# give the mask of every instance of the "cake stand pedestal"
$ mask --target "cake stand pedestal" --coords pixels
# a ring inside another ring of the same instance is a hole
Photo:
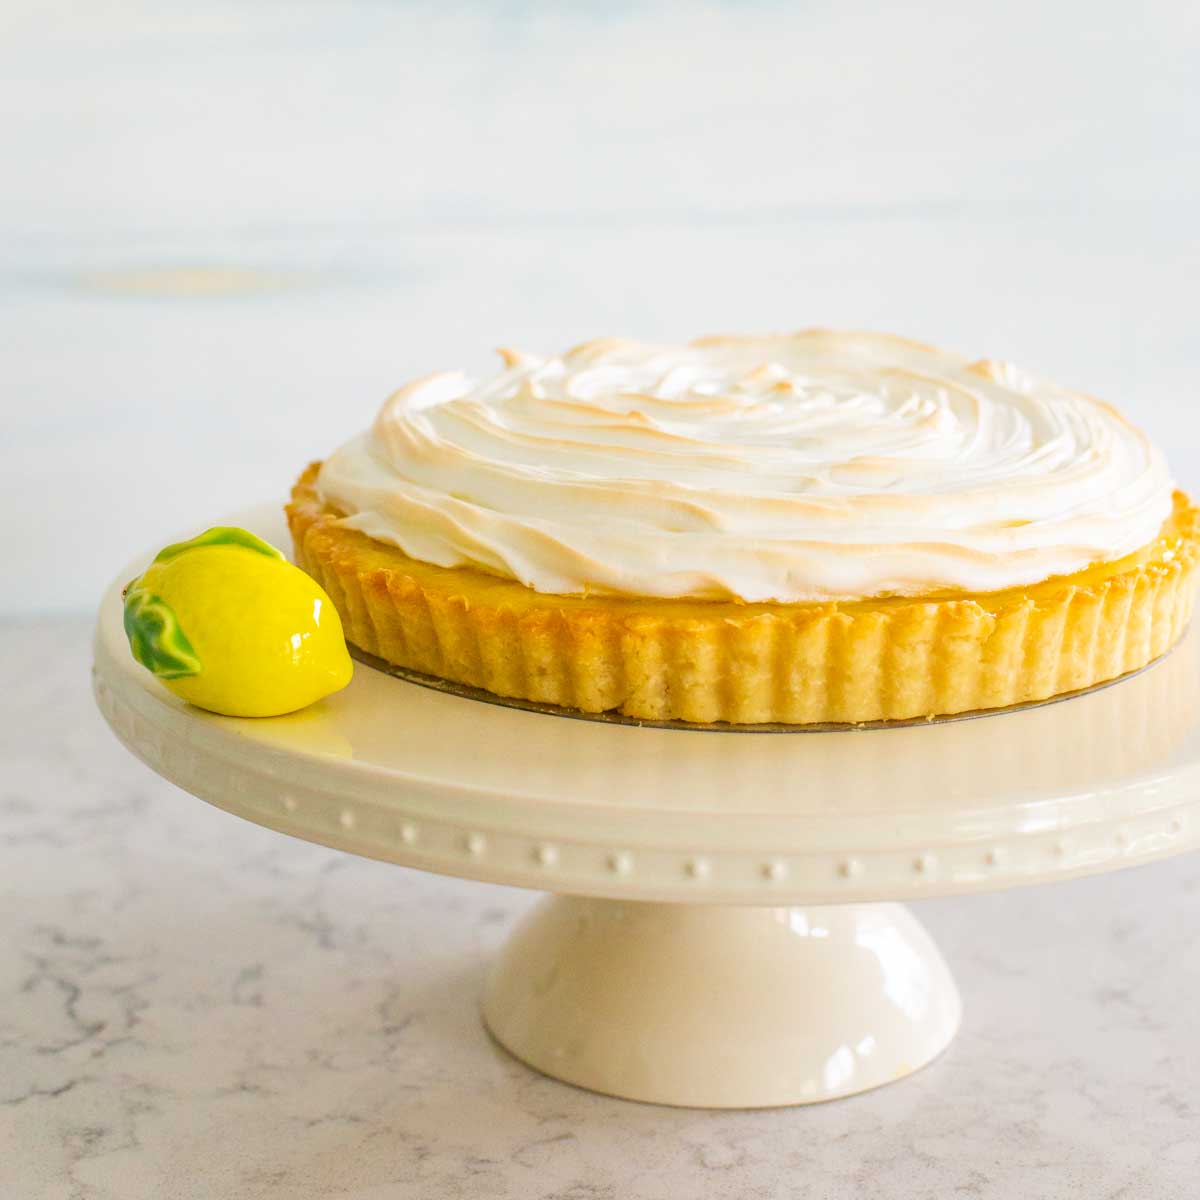
[[[658,1103],[706,1107],[759,1107],[828,1099],[876,1086],[916,1070],[945,1049],[959,1025],[960,1002],[952,977],[928,934],[903,906],[888,903],[801,907],[747,907],[629,902],[562,896],[544,900],[513,934],[493,970],[485,993],[484,1017],[493,1035],[517,1057],[546,1074],[601,1092]]]
[[[120,585],[144,567],[144,559],[123,571],[102,602],[95,643],[95,692],[100,709],[125,745],[164,777],[221,808],[293,836],[417,868],[552,892],[511,935],[485,987],[484,1018],[497,1040],[533,1068],[580,1086],[636,1100],[702,1107],[759,1107],[830,1099],[878,1086],[917,1070],[948,1045],[959,1023],[960,999],[949,970],[924,929],[897,901],[1033,883],[1142,863],[1200,845],[1200,638],[1190,634],[1173,654],[1134,678],[1063,702],[971,720],[859,731],[772,734],[663,729],[578,720],[489,704],[399,680],[360,664],[348,689],[309,709],[280,719],[242,720],[206,714],[179,701],[132,660],[121,627]],[[280,519],[267,508],[228,517],[281,546],[288,542]]]

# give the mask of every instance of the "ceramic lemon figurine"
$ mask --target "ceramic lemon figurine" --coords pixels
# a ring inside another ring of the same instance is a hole
[[[240,527],[215,527],[193,539],[165,547],[141,576],[130,583],[124,593],[124,626],[135,659],[152,672],[176,695],[201,708],[229,716],[251,717],[280,715],[300,709],[346,686],[353,672],[338,613],[322,589],[271,545]]]

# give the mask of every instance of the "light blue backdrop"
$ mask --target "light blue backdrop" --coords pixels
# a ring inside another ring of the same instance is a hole
[[[0,406],[0,554],[8,569],[0,612],[82,610],[135,550],[255,500],[282,496],[298,468],[368,421],[384,395],[408,375],[451,365],[483,366],[498,343],[548,350],[606,332],[658,338],[822,324],[884,328],[1019,362],[1120,402],[1166,444],[1179,478],[1200,488],[1197,334],[1200,7],[1189,3],[807,4],[417,6],[391,3],[0,4]]]

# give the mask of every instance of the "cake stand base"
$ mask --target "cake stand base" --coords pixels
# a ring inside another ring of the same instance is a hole
[[[802,907],[733,907],[616,901],[562,896],[544,899],[510,937],[487,983],[483,1018],[494,1037],[517,1058],[545,1074],[585,1088],[633,1100],[690,1107],[749,1108],[816,1102],[864,1091],[910,1074],[940,1054],[958,1028],[962,1006],[953,980],[932,939],[904,907],[889,903]]]

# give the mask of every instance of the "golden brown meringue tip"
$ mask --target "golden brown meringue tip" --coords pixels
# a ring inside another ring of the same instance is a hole
[[[969,364],[965,369],[970,372],[994,382],[1003,382],[1011,369],[1011,365],[1002,361],[990,359],[980,359]]]
[[[508,369],[524,365],[533,361],[533,357],[521,351],[508,347],[497,347],[496,352]]]
[[[751,383],[766,382],[777,374],[777,369],[770,361],[760,363],[743,376],[743,382]]]
[[[377,431],[383,431],[391,420],[396,418],[409,407],[414,397],[423,390],[438,382],[457,383],[464,392],[470,385],[470,378],[462,371],[444,371],[431,373],[409,381],[388,396],[378,412],[373,427]]]
[[[580,343],[568,349],[562,358],[571,360],[580,359],[592,359],[614,350],[631,345],[630,339],[614,337],[602,337]]]
[[[736,335],[724,334],[710,334],[692,338],[688,344],[690,347],[702,348],[750,340],[746,337],[740,337]]]

